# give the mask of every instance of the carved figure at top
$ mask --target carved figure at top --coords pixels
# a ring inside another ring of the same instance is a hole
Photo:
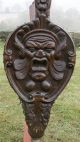
[[[51,0],[35,0],[36,13],[36,17],[38,17],[42,14],[45,14],[47,18],[48,17],[50,16],[50,12]]]
[[[74,46],[72,41],[68,35],[63,29],[56,25],[50,22],[48,16],[49,18],[51,0],[35,0],[36,11],[36,15],[35,20],[20,27],[16,30],[13,33],[9,38],[6,43],[4,53],[4,60],[5,70],[10,84],[17,94],[22,104],[23,110],[25,115],[25,119],[27,123],[29,128],[29,132],[32,138],[37,139],[43,136],[49,120],[51,107],[57,98],[63,90],[69,81],[73,72],[75,63],[75,51]]]

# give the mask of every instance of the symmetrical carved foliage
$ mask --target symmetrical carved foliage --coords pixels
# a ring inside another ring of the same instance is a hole
[[[28,124],[29,128],[29,132],[32,137],[32,138],[36,139],[35,138],[37,139],[43,136],[44,134],[45,128],[47,127],[50,115],[50,111],[51,109],[52,103],[48,103],[47,105],[47,103],[43,103],[39,101],[35,101],[34,103],[27,103],[22,101],[22,105],[24,112],[24,113],[26,117],[26,123]]]
[[[67,84],[72,74],[74,68],[75,62],[75,53],[74,46],[70,38],[64,30],[57,26],[53,24],[47,19],[48,11],[50,7],[50,1],[44,0],[37,0],[36,2],[37,18],[33,21],[18,28],[10,37],[6,44],[4,52],[4,63],[7,76],[11,85],[21,100],[25,116],[26,121],[29,127],[29,131],[30,135],[34,138],[39,138],[43,136],[44,132],[49,120],[51,107],[52,105],[60,94]],[[49,2],[48,4],[46,3]]]

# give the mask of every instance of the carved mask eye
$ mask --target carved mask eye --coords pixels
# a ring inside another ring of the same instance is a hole
[[[49,53],[55,50],[55,42],[49,41],[47,42],[46,42],[45,46],[45,50],[48,54]]]
[[[31,41],[27,41],[26,45],[26,49],[33,53],[34,52],[36,51],[36,46],[35,42]]]
[[[31,52],[35,52],[35,48],[33,47],[28,47],[28,50]]]
[[[54,50],[54,48],[50,48],[46,47],[45,50],[45,51],[49,53]]]

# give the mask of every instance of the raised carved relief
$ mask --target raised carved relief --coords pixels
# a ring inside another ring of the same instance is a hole
[[[50,111],[51,109],[52,103],[44,103],[39,100],[37,96],[35,103],[34,101],[34,103],[27,103],[22,101],[22,105],[24,112],[24,113],[26,117],[26,123],[27,123],[29,128],[29,132],[32,138],[37,139],[43,136],[44,134],[45,128],[47,127],[50,115]]]
[[[26,121],[29,127],[29,132],[33,139],[34,138],[39,138],[43,136],[45,128],[46,128],[49,120],[50,114],[50,112],[52,105],[63,90],[67,84],[73,72],[74,67],[75,63],[75,53],[74,46],[70,38],[64,30],[63,30],[59,27],[53,24],[47,19],[46,15],[40,14],[35,20],[18,28],[11,36],[7,42],[5,47],[4,54],[4,61],[6,73],[10,83],[13,88],[21,100],[24,112]],[[40,2],[36,1],[36,6]],[[44,4],[46,2],[44,1],[40,1]],[[42,10],[38,8],[38,10],[40,10],[41,11]]]
[[[35,0],[36,14],[37,18],[38,17],[42,14],[45,14],[48,18],[50,16],[50,12],[51,0]]]

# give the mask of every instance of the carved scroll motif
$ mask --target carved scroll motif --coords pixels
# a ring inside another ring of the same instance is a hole
[[[49,120],[50,114],[50,112],[52,105],[63,90],[67,84],[70,79],[74,69],[75,61],[75,51],[73,43],[68,35],[64,30],[50,22],[48,18],[49,17],[49,13],[51,1],[47,0],[35,0],[36,10],[36,18],[35,20],[20,27],[15,31],[13,33],[7,42],[5,47],[4,56],[4,63],[7,76],[10,83],[12,87],[15,91],[19,97],[22,104],[23,109],[25,116],[26,121],[29,127],[29,132],[32,138],[38,138],[42,137],[47,126]]]

